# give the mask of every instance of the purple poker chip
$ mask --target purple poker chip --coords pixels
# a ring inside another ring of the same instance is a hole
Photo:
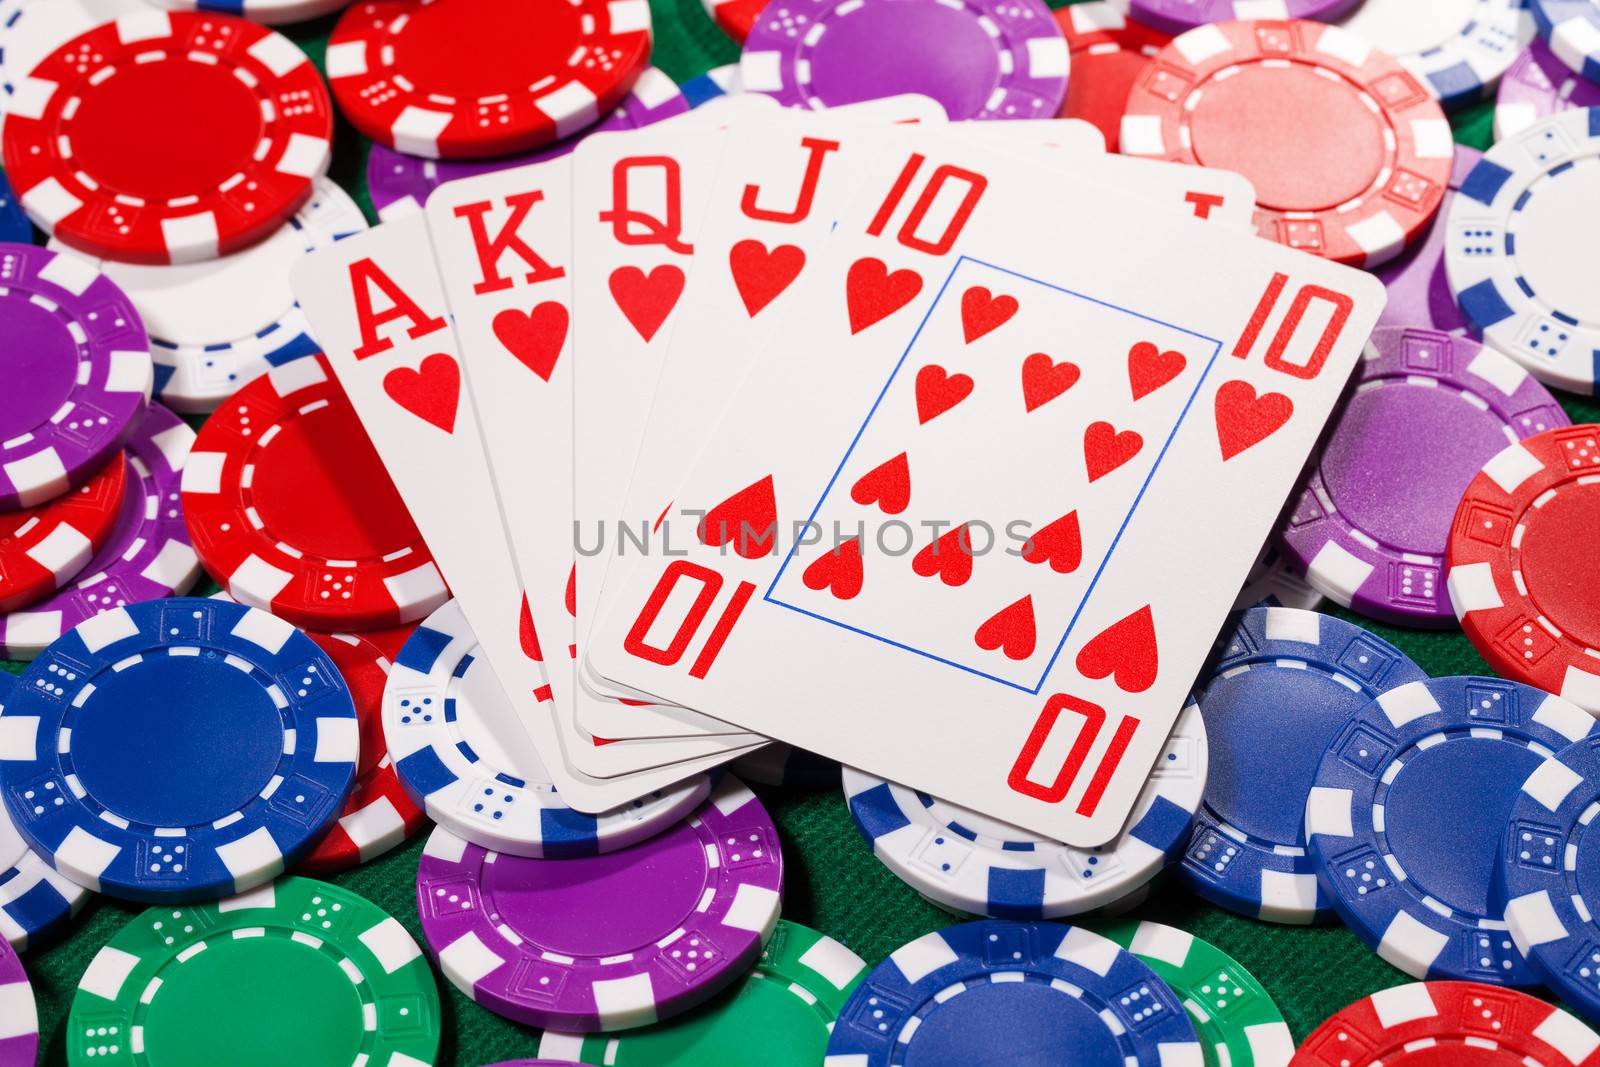
[[[63,634],[88,619],[111,609],[186,592],[200,574],[200,565],[189,539],[180,505],[181,471],[195,438],[194,430],[161,404],[152,402],[127,444],[128,468],[137,480],[128,482],[110,537],[73,582],[44,601],[0,618],[0,643],[7,659],[30,660]]]
[[[1449,286],[1444,259],[1448,219],[1451,205],[1467,176],[1483,157],[1479,151],[1457,144],[1451,178],[1439,210],[1424,237],[1403,255],[1378,269],[1375,274],[1385,284],[1389,300],[1379,319],[1379,326],[1426,327],[1458,335],[1476,334],[1475,330],[1457,302]]]
[[[1168,33],[1176,35],[1203,24],[1239,19],[1276,18],[1294,18],[1334,21],[1351,12],[1361,4],[1362,0],[1284,0],[1272,6],[1273,10],[1270,15],[1260,9],[1264,6],[1257,0],[1131,0],[1131,14],[1141,22]]]
[[[1555,398],[1516,362],[1468,338],[1420,328],[1381,327],[1373,333],[1353,380],[1292,503],[1281,537],[1286,554],[1306,571],[1307,581],[1324,595],[1365,616],[1394,624],[1443,628],[1457,624],[1443,574],[1448,537],[1461,496],[1483,465],[1511,443],[1571,422]]]
[[[1600,106],[1600,85],[1576,73],[1559,58],[1542,38],[1536,38],[1530,47],[1523,51],[1501,80],[1494,115],[1494,135],[1497,142],[1512,137],[1543,119],[1565,110]]]
[[[6,1009],[0,1016],[0,1067],[34,1067],[37,1061],[39,1044],[37,1012],[31,985],[17,954],[4,937],[0,937],[0,1008]]]
[[[653,67],[646,67],[621,105],[601,122],[563,140],[528,153],[490,160],[433,160],[407,155],[375,142],[368,157],[367,177],[374,210],[385,220],[420,211],[433,190],[447,182],[551,160],[571,153],[583,138],[598,132],[620,131],[641,128],[689,111],[689,103],[671,78]]]
[[[776,926],[781,902],[782,860],[775,824],[746,785],[728,774],[699,809],[668,831],[622,850],[592,857],[546,860],[501,855],[436,828],[426,844],[417,875],[417,901],[425,939],[447,979],[475,1002],[518,1023],[565,1031],[590,1032],[631,1028],[669,1017],[701,1003],[741,976],[753,963]]]
[[[941,103],[951,120],[1053,118],[1065,97],[1070,62],[1069,50],[1056,19],[1040,0],[775,0],[764,9],[745,43],[739,70],[744,91],[769,94],[788,106],[822,108],[908,93],[923,94]]]
[[[79,257],[24,244],[0,244],[0,409],[0,511],[9,511],[48,501],[90,480],[123,446],[149,405],[153,383],[153,365],[146,329],[128,296],[93,266]]]

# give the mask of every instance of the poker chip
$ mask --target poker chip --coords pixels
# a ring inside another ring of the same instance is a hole
[[[1590,1019],[1600,1012],[1600,989],[1595,980],[1595,955],[1600,926],[1585,899],[1595,860],[1594,837],[1588,831],[1600,798],[1600,737],[1592,734],[1536,764],[1515,793],[1495,872],[1494,900],[1504,905],[1506,923],[1517,950],[1525,955],[1540,980]]]
[[[1208,763],[1206,733],[1199,708],[1191,701],[1181,712],[1120,835],[1096,849],[1081,849],[1052,841],[978,813],[851,768],[844,769],[844,791],[855,824],[878,858],[894,873],[936,904],[965,913],[1020,920],[1078,915],[1113,902],[1145,884],[1182,852],[1205,787]]]
[[[150,334],[156,397],[173,409],[184,413],[209,413],[234,392],[273,367],[320,350],[289,287],[289,271],[302,256],[367,228],[366,219],[352,198],[328,178],[318,178],[311,199],[269,237],[249,248],[205,262],[178,266],[150,266],[101,261],[96,264],[132,301]],[[52,249],[65,248],[53,240]]]
[[[1313,610],[1323,602],[1323,596],[1306,582],[1304,572],[1283,554],[1273,541],[1269,540],[1258,557],[1234,603],[1235,610],[1258,606],[1288,607]]]
[[[186,424],[158,404],[151,404],[127,447],[121,495],[108,530],[93,556],[70,583],[54,595],[0,618],[0,641],[7,659],[31,659],[70,629],[107,610],[187,592],[200,574],[200,565],[188,540],[179,500],[179,476],[196,435]],[[102,512],[95,511],[96,529]],[[10,516],[0,516],[1,527]]]
[[[147,0],[0,0],[0,130],[12,98],[24,85],[28,76],[39,62],[62,45],[89,30],[123,15],[150,9]]]
[[[1571,423],[1558,402],[1517,363],[1471,340],[1431,330],[1385,327],[1372,333],[1348,394],[1334,416],[1295,496],[1281,535],[1286,552],[1306,571],[1308,583],[1336,602],[1370,618],[1401,625],[1454,628],[1457,619],[1445,587],[1445,553],[1460,496],[1485,463],[1511,442]],[[1428,441],[1426,450],[1408,446],[1414,441]]]
[[[0,171],[0,243],[10,243],[25,244],[31,243],[33,236],[32,226],[23,212],[3,171]]]
[[[1592,82],[1600,83],[1600,0],[1530,0],[1538,31],[1549,44],[1556,56],[1572,70]]]
[[[326,73],[343,115],[366,137],[408,155],[447,159],[477,159],[525,152],[581,130],[617,107],[646,66],[650,52],[651,18],[647,0],[370,0],[350,7],[334,28],[326,54]]]
[[[58,933],[77,912],[88,897],[88,891],[55,873],[26,843],[16,829],[4,804],[0,802],[0,939],[19,952]],[[0,670],[0,714],[14,691],[17,680],[15,675]]]
[[[719,96],[736,94],[743,91],[739,75],[739,64],[735,63],[715,68],[683,83],[680,87],[680,91],[691,108],[695,108],[706,102]]]
[[[57,591],[81,573],[112,536],[127,493],[129,476],[124,459],[117,455],[88,483],[40,506],[0,514],[0,618],[35,603]]]
[[[705,12],[728,37],[740,45],[745,41],[762,11],[767,5],[768,0],[701,0]]]
[[[308,878],[286,877],[234,898],[213,903],[152,907],[135,917],[96,954],[78,984],[63,1034],[68,1063],[198,1067],[224,1060],[233,1067],[274,1067],[285,1064],[431,1064],[437,1051],[443,1022],[437,988],[423,952],[398,920],[346,888]]]
[[[1343,725],[1323,756],[1305,810],[1306,838],[1324,890],[1347,925],[1380,957],[1413,977],[1532,987],[1541,981],[1504,930],[1503,911],[1489,901],[1493,872],[1501,852],[1500,835],[1525,780],[1552,753],[1600,731],[1594,717],[1569,702],[1527,686],[1486,677],[1450,677],[1411,683],[1385,692]],[[1462,835],[1464,825],[1483,832]]]
[[[1467,178],[1449,213],[1445,260],[1449,284],[1465,314],[1489,344],[1523,364],[1545,384],[1582,393],[1594,393],[1600,365],[1600,295],[1585,279],[1592,260],[1589,233],[1593,205],[1600,196],[1600,107],[1561,112],[1492,147]]]
[[[46,232],[91,255],[135,263],[189,263],[237,251],[271,235],[311,196],[313,179],[326,172],[331,156],[332,108],[321,78],[309,59],[292,41],[254,23],[221,15],[147,10],[121,15],[61,45],[38,63],[9,101],[3,141],[5,165],[27,214]]]
[[[1600,1060],[1595,1054],[1600,1037],[1574,1017],[1544,1001],[1515,990],[1476,983],[1443,981],[1410,983],[1383,990],[1349,1005],[1325,1021],[1302,1044],[1289,1067],[1351,1067],[1356,1064],[1381,1064],[1385,1067],[1424,1067],[1451,1064],[1538,1064],[1542,1067],[1594,1067]]]
[[[895,950],[866,976],[842,1008],[828,1044],[827,1067],[874,1067],[923,1062],[976,1064],[993,1058],[998,1045],[1019,1049],[1072,1049],[1075,1062],[1142,1067],[1201,1062],[1201,1051],[1189,1019],[1173,991],[1140,960],[1108,939],[1084,928],[1049,922],[1019,923],[985,920],[954,926],[928,934]]]
[[[1362,37],[1390,55],[1428,87],[1447,109],[1469,105],[1489,94],[1521,52],[1535,38],[1535,28],[1525,0],[1456,0],[1450,3],[1417,3],[1413,0],[1365,0],[1340,26]]]
[[[1450,208],[1468,176],[1482,158],[1481,153],[1464,145],[1457,145],[1450,180],[1439,209],[1423,237],[1414,243],[1400,256],[1384,265],[1375,272],[1386,288],[1389,300],[1379,317],[1379,326],[1424,327],[1460,335],[1476,333],[1451,292],[1445,265],[1445,252]]]
[[[812,790],[835,789],[840,785],[841,767],[836,761],[780,742],[773,742],[762,746],[732,762],[729,767],[742,779],[770,786]]]
[[[1131,0],[1130,11],[1137,19],[1170,34],[1179,34],[1205,24],[1232,20],[1265,19],[1311,19],[1330,21],[1339,18],[1358,6],[1364,0],[1268,0],[1265,4],[1258,0]]]
[[[431,819],[456,835],[500,853],[534,858],[563,859],[616,851],[664,831],[699,807],[711,791],[710,777],[701,773],[599,815],[576,811],[561,800],[538,753],[516,725],[516,715],[456,601],[451,600],[434,612],[398,651],[384,691],[382,717],[385,742],[403,788]]]
[[[157,5],[172,10],[212,12],[241,16],[268,25],[277,25],[305,21],[333,13],[348,5],[351,0],[153,0]]]
[[[1242,613],[1197,681],[1195,694],[1203,713],[1209,744],[1209,768],[1205,796],[1179,873],[1190,890],[1228,910],[1269,921],[1301,924],[1333,920],[1334,913],[1305,848],[1302,816],[1323,751],[1349,718],[1382,692],[1426,677],[1423,671],[1397,648],[1357,626],[1334,617],[1290,608],[1256,607]]]
[[[1494,114],[1494,134],[1496,141],[1512,139],[1539,121],[1565,110],[1600,106],[1600,85],[1574,73],[1556,56],[1542,39],[1536,39],[1517,58],[1500,82]]]
[[[425,938],[443,973],[462,993],[491,1011],[523,1024],[574,1032],[624,1029],[667,1019],[709,999],[745,973],[774,929],[779,910],[783,866],[775,825],[754,794],[734,777],[724,776],[708,799],[689,817],[664,833],[605,855],[548,860],[498,855],[438,827],[425,845],[417,877],[417,903]]]
[[[335,823],[297,869],[311,875],[329,874],[367,862],[391,850],[423,827],[426,818],[403,788],[387,750],[383,736],[382,699],[392,660],[414,628],[409,626],[361,634],[307,634],[332,661],[350,691],[357,716],[360,734],[359,757],[354,784]]]
[[[761,1059],[776,1066],[821,1064],[831,1028],[850,993],[868,970],[863,960],[834,939],[796,923],[781,919],[753,968],[737,986],[691,1012],[661,1024],[612,1035],[582,1035],[545,1030],[539,1042],[539,1055],[610,1067],[694,1067],[748,1063],[754,1044],[763,1048]]]
[[[620,106],[595,126],[537,150],[506,158],[478,161],[433,160],[404,154],[376,143],[368,156],[367,178],[374,209],[386,220],[422,210],[430,193],[443,183],[559,158],[572,152],[587,134],[640,128],[688,111],[690,105],[672,79],[653,67],[645,67]]]
[[[1105,937],[1133,953],[1173,990],[1188,1012],[1206,1054],[1206,1065],[1235,1067],[1284,1067],[1294,1054],[1295,1042],[1273,999],[1250,972],[1218,948],[1188,932],[1154,922],[1128,922],[1101,931]]]
[[[182,506],[193,544],[207,572],[239,602],[271,611],[294,624],[322,630],[363,630],[420,620],[449,596],[442,577],[351,404],[321,354],[278,366],[241,389],[202,426],[182,478]]]
[[[1117,152],[1120,125],[1129,92],[1155,57],[1170,41],[1170,36],[1128,17],[1125,3],[1092,0],[1056,9],[1055,16],[1069,47],[1071,76],[1066,95],[1056,117],[1082,119],[1095,125],[1102,132],[1108,152]]]
[[[1559,695],[1593,713],[1600,713],[1600,666],[1591,650],[1600,648],[1600,588],[1589,547],[1600,520],[1600,426],[1585,424],[1546,432],[1510,445],[1488,461],[1464,492],[1451,527],[1447,552],[1449,597],[1471,643],[1498,674]]]
[[[1257,193],[1256,229],[1263,238],[1336,261],[1371,268],[1392,259],[1433,220],[1449,178],[1455,148],[1449,123],[1430,91],[1389,56],[1344,29],[1304,20],[1282,22],[1261,20],[1219,23],[1192,29],[1169,44],[1131,90],[1119,135],[1122,153],[1236,171],[1251,181]]]
[[[123,292],[84,260],[29,245],[0,244],[0,334],[8,342],[0,348],[0,378],[7,386],[0,398],[0,511],[43,504],[90,480],[115,457],[142,417],[150,401],[152,373],[148,341],[139,314]]]
[[[769,94],[788,106],[823,108],[912,92],[930,97],[942,105],[950,120],[1051,118],[1058,113],[1066,92],[1070,57],[1059,27],[1042,0],[880,0],[871,4],[852,0],[773,0],[762,12],[744,44],[739,74],[744,91]]]
[[[30,982],[14,949],[4,941],[0,941],[0,1067],[34,1067],[38,1059],[39,1027],[35,1000]]]
[[[0,751],[0,771],[12,819],[25,839],[61,873],[92,890],[121,898],[155,903],[216,898],[267,882],[304,856],[340,810],[355,773],[359,730],[350,695],[333,664],[303,633],[268,613],[210,599],[175,598],[110,610],[81,623],[33,661],[4,710],[0,733],[13,741]]]

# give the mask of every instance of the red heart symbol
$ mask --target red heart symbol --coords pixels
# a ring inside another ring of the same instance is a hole
[[[532,661],[543,662],[542,652],[527,597],[523,596],[519,621],[519,640],[523,654]]]
[[[738,242],[730,249],[729,260],[733,280],[749,316],[754,317],[774,299],[783,293],[803,269],[806,259],[804,251],[797,246],[784,244],[770,250],[759,240],[747,239]]]
[[[961,300],[962,321],[965,341],[969,343],[990,332],[1010,319],[1018,309],[1018,301],[1009,295],[994,297],[986,287],[976,286],[966,290]]]
[[[1011,660],[1023,660],[1032,654],[1036,643],[1035,624],[1031,596],[1024,597],[993,615],[978,628],[975,634],[975,641],[980,648],[990,651],[998,649]]]
[[[383,390],[402,408],[447,433],[452,433],[460,393],[460,369],[454,358],[444,353],[434,353],[425,357],[416,370],[400,367],[390,370],[383,378]]]
[[[1068,361],[1057,363],[1044,353],[1035,353],[1028,356],[1022,364],[1022,387],[1026,411],[1031,412],[1066,392],[1080,379],[1081,372],[1078,366]]]
[[[1081,531],[1077,514],[1072,511],[1044,526],[1026,541],[1022,554],[1025,561],[1034,564],[1048,564],[1054,572],[1062,574],[1074,572],[1081,563],[1082,555]]]
[[[887,514],[899,514],[909,505],[911,487],[907,454],[903,452],[864,474],[855,482],[851,490],[851,498],[860,505],[869,506],[875,503]]]
[[[1244,381],[1234,380],[1223,384],[1217,391],[1214,407],[1219,442],[1224,462],[1264,440],[1286,424],[1293,414],[1293,404],[1289,397],[1278,393],[1268,393],[1258,396],[1253,386]]]
[[[1114,683],[1125,692],[1138,693],[1149,689],[1156,679],[1158,671],[1158,652],[1151,607],[1146,605],[1106,629],[1087,643],[1080,651],[1076,660],[1077,670],[1087,678],[1099,679],[1114,675]]]
[[[516,309],[507,309],[495,314],[491,326],[496,337],[510,353],[540,378],[548,382],[557,362],[566,338],[569,324],[569,313],[565,305],[555,301],[546,301],[536,305],[529,314]]]
[[[937,575],[946,586],[958,587],[966,583],[972,574],[973,551],[968,527],[964,524],[943,534],[915,555],[912,562],[913,571],[923,578]]]
[[[829,590],[836,599],[848,600],[856,596],[861,590],[863,582],[863,564],[858,538],[850,538],[837,546],[831,551],[813,561],[804,571],[803,580],[807,587],[814,590]]]
[[[576,596],[576,570],[574,565],[569,571],[569,576],[564,595],[565,608],[570,616],[575,618]]]
[[[1182,353],[1175,351],[1162,351],[1154,343],[1140,342],[1132,346],[1128,355],[1128,370],[1133,399],[1137,400],[1155,391],[1178,376],[1186,365],[1186,358]]]
[[[890,274],[882,260],[868,256],[852,263],[847,275],[847,307],[852,336],[896,312],[917,296],[923,284],[920,276],[912,270],[904,269]]]
[[[663,264],[655,267],[647,274],[633,266],[618,267],[610,276],[609,287],[618,308],[646,342],[650,341],[673,310],[685,284],[685,274],[674,264]]]
[[[966,398],[974,388],[973,378],[963,374],[948,375],[942,367],[931,364],[919,369],[915,382],[916,404],[920,423],[925,424],[933,418],[949,410]]]
[[[735,553],[746,559],[757,559],[771,552],[776,536],[776,507],[774,481],[769,475],[734,494],[707,512],[699,524],[698,533],[700,542],[716,548],[732,542]]]
[[[1086,430],[1084,437],[1084,450],[1088,479],[1091,483],[1115,470],[1138,454],[1142,447],[1142,437],[1135,431],[1117,432],[1109,422],[1099,421],[1091,424]]]

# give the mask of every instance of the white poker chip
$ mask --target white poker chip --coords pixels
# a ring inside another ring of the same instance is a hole
[[[1394,57],[1447,107],[1465,106],[1487,96],[1536,34],[1533,17],[1523,0],[1367,0],[1340,24]]]

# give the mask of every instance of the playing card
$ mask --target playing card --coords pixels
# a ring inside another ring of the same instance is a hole
[[[927,129],[881,131],[885,151],[875,159],[776,333],[672,497],[680,554],[648,558],[633,568],[591,636],[589,661],[599,675],[1085,848],[1117,834],[1260,545],[1334,404],[1385,299],[1372,276],[1169,211]]]

